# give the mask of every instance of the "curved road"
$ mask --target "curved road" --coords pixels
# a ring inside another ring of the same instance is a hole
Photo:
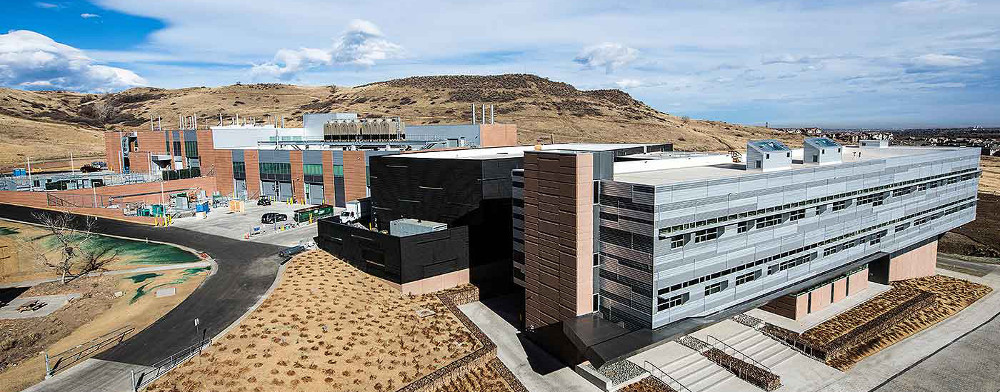
[[[117,346],[95,357],[103,360],[149,366],[176,352],[197,342],[200,334],[196,335],[193,320],[198,317],[201,331],[208,337],[213,337],[234,322],[262,297],[276,278],[279,262],[277,254],[283,247],[274,245],[238,240],[171,227],[164,228],[107,219],[98,219],[93,230],[98,233],[164,242],[185,246],[209,254],[218,265],[218,270],[180,304],[150,326]],[[38,210],[26,207],[0,204],[0,217],[25,222],[36,222],[31,213]]]

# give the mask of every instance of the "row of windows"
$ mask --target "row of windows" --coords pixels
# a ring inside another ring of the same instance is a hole
[[[728,287],[728,281],[719,281],[721,282],[714,283],[705,287],[704,292],[705,298],[713,294],[720,292],[724,290]]]
[[[783,214],[777,214],[737,223],[737,233],[745,233],[754,228],[762,229],[783,223]],[[704,240],[717,238],[721,232],[720,227],[706,229],[695,232],[695,243],[703,242]],[[870,203],[874,205],[882,205],[887,196],[887,192],[881,192],[876,194],[862,196],[858,198],[859,205]],[[683,233],[671,237],[671,249],[679,248],[686,244]],[[834,212],[843,210],[850,206],[853,200],[850,199],[833,202],[832,209]],[[801,209],[789,213],[789,221],[796,221],[805,217],[806,209]],[[699,233],[707,232],[715,229],[715,236],[711,238],[703,239],[699,242]],[[962,179],[957,178],[952,183],[973,178],[975,178],[975,174],[962,176]],[[817,214],[822,210],[823,206],[817,206]],[[943,182],[947,180],[935,180],[933,182]],[[662,233],[661,229],[661,241],[663,238]]]
[[[657,291],[657,295],[662,295],[710,280],[714,279],[796,254],[841,241],[847,238],[855,236],[876,230],[907,220],[929,212],[924,212],[916,213],[863,229],[792,250],[757,260],[756,261],[697,278],[668,287],[662,288]],[[938,210],[948,207],[955,206],[945,211],[945,215],[956,212],[960,210],[976,206],[975,196],[938,206]],[[962,205],[957,205],[961,203],[967,203]]]
[[[672,297],[666,300],[660,301],[657,307],[658,311],[662,311],[686,303],[689,299],[691,294],[687,293],[683,293]]]
[[[736,287],[746,283],[756,280],[762,276],[762,270],[757,270],[755,271],[740,275],[736,277],[735,281]]]
[[[905,181],[877,187],[875,187],[818,198],[811,199],[763,209],[725,216],[664,228],[660,230],[661,238],[665,234],[728,221],[733,220],[740,219],[812,204],[820,203],[840,198],[854,196],[865,193],[885,190],[890,188],[903,186],[920,182],[933,180],[954,175],[966,174],[960,177],[955,177],[955,182],[962,181],[977,177],[979,169],[968,169],[917,179]],[[917,190],[923,190],[928,189],[925,187]]]
[[[303,174],[307,176],[323,176],[322,164],[303,164]]]
[[[260,174],[291,174],[291,165],[288,163],[276,163],[260,162],[259,165]]]
[[[768,267],[768,275],[774,274],[774,273],[787,270],[806,263],[812,260],[815,253],[811,253],[806,255],[800,256],[790,260],[784,261],[776,265],[772,265]]]

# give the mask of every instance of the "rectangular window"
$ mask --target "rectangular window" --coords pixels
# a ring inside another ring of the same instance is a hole
[[[684,294],[677,295],[665,300],[659,299],[660,302],[657,307],[658,311],[662,311],[673,307],[678,306],[688,301],[690,295],[687,293],[682,293]]]
[[[699,243],[711,240],[718,238],[719,232],[719,228],[709,228],[711,229],[706,229],[695,232],[694,242]]]
[[[322,171],[322,164],[303,164],[303,174],[307,176],[322,176],[323,172]]]
[[[753,221],[743,221],[745,222],[740,222],[737,226],[737,233],[744,233],[748,231],[752,227],[753,223]]]
[[[233,162],[233,179],[245,179],[246,175],[245,162]]]
[[[704,292],[706,297],[724,290],[728,287],[728,281],[722,281],[706,286]]]
[[[758,271],[755,271],[741,275],[737,276],[735,280],[736,287],[742,284],[753,281],[757,279],[761,276],[759,269]]]
[[[678,235],[671,238],[671,248],[673,249],[682,247],[684,244],[684,236],[682,235]]]
[[[791,212],[789,218],[790,221],[797,221],[797,220],[805,218],[806,212],[805,208],[801,210],[799,210]]]
[[[780,214],[778,215],[773,215],[762,218],[756,219],[756,228],[764,228],[774,226],[779,224],[782,222],[782,218]]]
[[[832,211],[839,211],[845,209],[846,209],[850,202],[849,200],[845,200],[841,201],[833,202]]]
[[[333,165],[333,172],[334,176],[341,177],[345,176],[344,175],[344,169],[343,165]]]
[[[185,141],[184,144],[185,156],[190,157],[197,157],[199,156],[198,152],[197,141]]]

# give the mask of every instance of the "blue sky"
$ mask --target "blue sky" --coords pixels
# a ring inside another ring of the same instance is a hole
[[[751,124],[769,123],[773,126],[876,127],[1000,125],[1000,0],[776,1],[502,1],[487,3],[451,1],[357,1],[159,0],[30,1],[8,0],[0,17],[0,85],[17,88],[113,91],[137,85],[164,87],[210,86],[252,82],[354,85],[412,75],[530,73],[573,84],[581,89],[620,88],[658,109],[673,114]]]

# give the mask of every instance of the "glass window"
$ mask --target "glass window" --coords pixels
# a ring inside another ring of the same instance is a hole
[[[334,176],[343,177],[344,175],[344,169],[343,165],[333,165],[333,172]]]

